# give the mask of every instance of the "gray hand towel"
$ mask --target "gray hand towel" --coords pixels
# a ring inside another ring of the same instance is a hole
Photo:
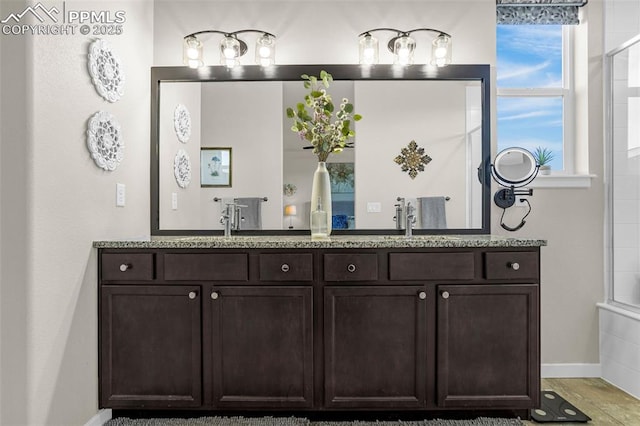
[[[445,196],[438,196],[436,197],[419,197],[418,200],[420,208],[420,213],[421,229],[446,229],[447,227],[446,223]]]
[[[241,217],[245,219],[239,223],[239,229],[244,230],[262,230],[261,215],[261,209],[262,199],[257,197],[250,197],[246,198],[238,198],[234,201],[239,205],[247,206],[240,209]]]

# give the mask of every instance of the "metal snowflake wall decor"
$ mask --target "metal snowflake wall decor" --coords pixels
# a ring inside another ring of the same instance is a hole
[[[186,188],[189,184],[191,180],[191,165],[190,158],[187,152],[183,149],[179,149],[174,159],[174,175],[177,183],[180,188]]]
[[[88,123],[87,136],[87,146],[96,165],[107,171],[112,171],[116,169],[118,165],[122,160],[124,155],[123,151],[124,145],[122,138],[120,125],[110,113],[103,111],[99,111],[91,117]]]
[[[413,139],[406,147],[401,149],[401,154],[394,159],[395,162],[400,165],[403,172],[408,172],[409,176],[414,180],[418,173],[425,170],[424,166],[430,162],[432,158],[424,152],[424,148],[419,147]]]
[[[91,44],[88,56],[88,66],[95,88],[102,97],[110,102],[115,102],[123,96],[124,92],[124,75],[120,61],[113,51],[110,44],[106,40],[98,39]]]
[[[174,129],[176,133],[178,140],[183,143],[187,143],[190,137],[191,133],[191,118],[190,113],[186,106],[178,103],[174,111]]]

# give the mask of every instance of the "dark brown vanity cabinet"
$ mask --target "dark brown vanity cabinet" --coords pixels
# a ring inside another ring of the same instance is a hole
[[[426,328],[426,295],[424,286],[355,286],[328,286],[324,288],[324,373],[325,406],[333,408],[419,408],[425,405]]]
[[[263,286],[213,286],[210,295],[211,308],[205,325],[207,348],[207,361],[211,366],[209,381],[213,386],[213,406],[221,408],[307,408],[313,405],[313,286]]]
[[[517,408],[532,408],[539,400],[539,379],[538,286],[534,284],[490,284],[486,285],[438,285],[437,300],[437,393],[439,407],[460,408],[476,407],[512,409]]]
[[[538,406],[540,385],[539,308],[539,246],[523,247],[330,249],[148,249],[100,249],[100,406],[106,408],[241,410],[442,410],[478,409],[524,410]]]
[[[104,407],[137,408],[176,407],[199,407],[202,403],[202,366],[201,333],[202,329],[201,294],[199,286],[178,286],[136,285],[125,283],[119,285],[104,285],[100,291],[100,404]]]

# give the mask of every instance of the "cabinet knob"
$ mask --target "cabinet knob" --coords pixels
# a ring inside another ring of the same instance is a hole
[[[119,268],[121,272],[125,272],[132,267],[132,265],[123,263],[124,264],[121,264]]]
[[[510,262],[509,264],[508,262],[508,267],[513,270],[516,271],[520,269],[520,267],[519,263],[515,262]]]
[[[441,294],[442,298],[444,299],[448,299],[450,296],[449,292],[445,291],[444,290]]]
[[[195,291],[191,291],[188,296],[191,300],[195,299],[197,297],[197,293]]]
[[[423,300],[426,299],[427,295],[426,296],[426,292],[420,292],[419,295],[419,299]]]
[[[219,297],[219,293],[214,291],[214,292],[211,293],[211,297],[213,300],[217,300]]]
[[[352,273],[356,271],[356,265],[354,264],[349,264],[347,268],[348,272]]]
[[[290,266],[289,265],[285,263],[286,264],[282,264],[281,269],[281,271],[285,273],[289,271],[290,270]]]

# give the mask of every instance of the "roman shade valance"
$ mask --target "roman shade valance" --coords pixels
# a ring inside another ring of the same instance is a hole
[[[567,25],[575,25],[579,24],[579,7],[586,5],[588,0],[496,0],[497,7],[497,24],[544,24]]]

